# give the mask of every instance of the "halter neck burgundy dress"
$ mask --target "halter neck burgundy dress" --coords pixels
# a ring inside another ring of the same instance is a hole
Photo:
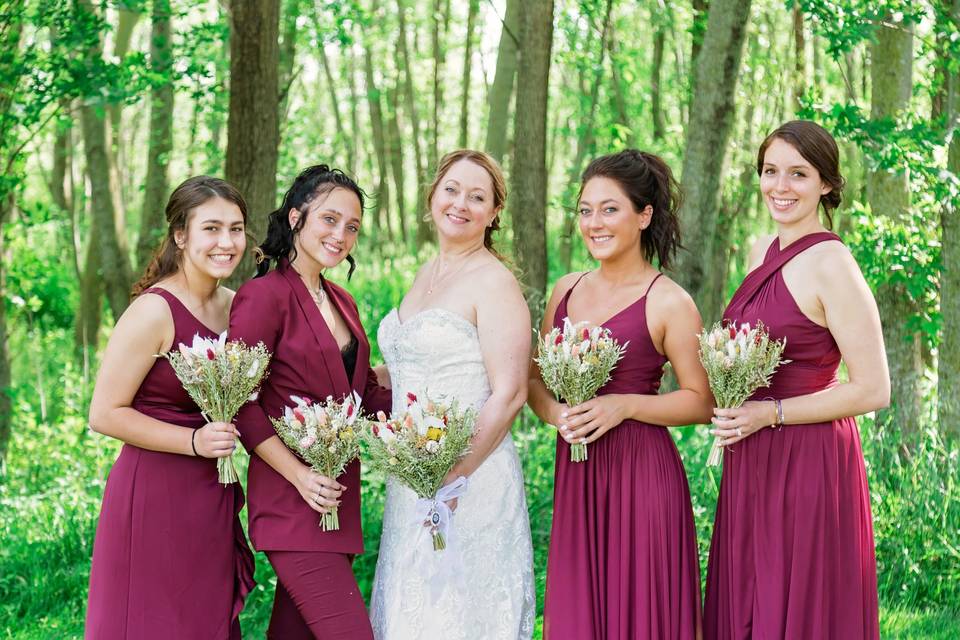
[[[558,435],[556,453],[554,509],[547,572],[544,612],[544,639],[552,640],[664,638],[669,639],[691,639],[699,637],[701,622],[699,569],[694,519],[684,467],[668,428],[628,419],[589,445],[588,461],[570,462],[570,445]],[[657,394],[666,357],[657,352],[649,334],[646,316],[646,300],[653,286],[652,282],[645,295],[602,324],[621,345],[629,340],[624,356],[598,394]],[[563,297],[554,315],[554,327],[562,327],[573,285]]]
[[[726,449],[707,575],[703,637],[713,639],[775,638],[784,640],[813,638],[874,639],[879,637],[876,567],[868,486],[856,421],[851,417],[822,423],[789,425],[763,429]],[[783,279],[782,267],[799,253],[820,242],[841,240],[834,233],[820,232],[805,236],[782,249],[778,238],[773,241],[761,266],[749,273],[728,306],[723,319],[735,323],[762,321],[773,338],[787,338],[784,357],[791,361],[779,367],[769,388],[758,390],[752,399],[784,399],[813,393],[836,385],[841,353],[829,330],[812,322],[800,310]]]
[[[239,482],[226,486],[219,484],[215,459],[154,451],[124,444],[107,480],[93,551],[85,637],[92,640],[167,640],[234,640],[240,638],[239,614],[246,596],[255,584],[253,580],[254,560],[237,517],[245,501]],[[150,417],[180,426],[198,428],[207,423],[164,357],[156,359],[133,399],[132,407]],[[175,328],[173,347],[181,342],[189,344],[195,334],[216,338],[216,334],[200,322],[172,293],[158,287],[143,292],[160,296],[168,302]]]

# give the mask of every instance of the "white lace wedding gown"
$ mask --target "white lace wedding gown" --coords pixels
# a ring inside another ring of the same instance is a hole
[[[532,638],[535,608],[531,539],[520,464],[510,433],[470,478],[466,493],[460,498],[452,521],[451,546],[445,551],[433,551],[428,531],[418,524],[414,515],[415,493],[392,478],[388,479],[383,529],[371,602],[371,620],[377,640],[511,640]],[[391,311],[379,325],[378,341],[391,375],[394,411],[405,408],[407,392],[456,399],[462,405],[480,408],[491,394],[475,325],[456,313],[436,308],[422,311],[401,324],[397,310]],[[430,581],[444,561],[453,562],[454,571],[448,571],[441,594],[432,593]]]

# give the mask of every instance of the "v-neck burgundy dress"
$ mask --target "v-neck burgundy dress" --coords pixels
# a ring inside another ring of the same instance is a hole
[[[93,550],[85,634],[91,640],[135,639],[232,640],[241,636],[238,618],[244,599],[255,584],[253,580],[254,561],[237,516],[245,501],[239,482],[223,487],[218,480],[216,460],[144,449],[125,443],[107,479]],[[140,385],[131,406],[147,416],[178,426],[197,428],[207,423],[164,357],[158,358]],[[173,294],[161,288],[150,288],[144,293],[162,296],[169,305],[175,328],[173,344],[191,343],[194,335],[216,338],[216,334],[199,322]]]
[[[876,566],[868,487],[858,430],[853,417],[826,422],[762,429],[725,450],[721,484],[708,568],[704,621],[705,638],[722,640],[747,638],[796,640],[812,638],[869,639],[879,638]],[[762,265],[748,274],[727,308],[723,319],[739,324],[763,322],[773,338],[787,338],[784,358],[792,361],[779,367],[769,388],[757,390],[752,399],[784,399],[813,393],[836,385],[841,353],[829,330],[812,322],[802,313],[783,280],[782,267],[803,250],[823,241],[840,241],[833,233],[821,232],[805,236],[781,250],[778,238],[770,245]]]
[[[694,521],[688,485],[680,456],[667,428],[628,419],[589,445],[587,462],[570,462],[570,445],[558,435],[556,451],[554,509],[548,562],[544,611],[544,637],[548,640],[612,639],[631,640],[639,638],[690,639],[698,637],[701,622],[699,569]],[[654,347],[646,320],[646,297],[657,294],[652,282],[646,294],[603,324],[620,344],[628,342],[626,353],[598,394],[657,394],[666,360]],[[554,316],[554,327],[562,327],[573,286],[563,297]]]

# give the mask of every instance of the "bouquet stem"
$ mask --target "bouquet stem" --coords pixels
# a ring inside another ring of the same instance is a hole
[[[571,445],[571,462],[582,462],[588,460],[587,443],[576,443]]]
[[[707,466],[717,466],[721,464],[723,448],[720,444],[720,437],[715,438],[707,460]]]
[[[434,550],[438,551],[446,549],[446,544],[445,539],[442,533],[438,532],[434,532],[432,535],[433,545]]]
[[[218,474],[220,483],[226,485],[237,482],[238,480],[238,475],[235,467],[233,463],[233,457],[232,454],[230,456],[218,458],[217,463]]]
[[[334,531],[340,529],[337,507],[333,507],[328,510],[328,512],[322,515],[320,526],[323,531]]]

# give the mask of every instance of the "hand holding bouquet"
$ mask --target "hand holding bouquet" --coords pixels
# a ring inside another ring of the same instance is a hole
[[[216,339],[203,338],[196,334],[190,347],[181,342],[176,351],[172,350],[165,354],[182,385],[201,410],[206,420],[214,422],[230,422],[245,403],[256,398],[255,391],[263,378],[271,355],[261,342],[251,349],[241,341],[226,341],[226,331]],[[217,459],[219,481],[224,485],[238,481],[232,456]]]
[[[406,412],[389,418],[382,412],[378,412],[376,421],[372,421],[364,434],[371,466],[395,477],[414,491],[420,499],[417,504],[417,510],[431,530],[434,550],[443,550],[446,546],[445,534],[452,513],[446,502],[462,495],[466,488],[466,479],[462,477],[445,487],[441,488],[443,481],[456,462],[467,453],[474,426],[475,412],[469,409],[462,412],[455,403],[420,402],[415,394],[408,393]]]
[[[354,427],[360,412],[361,398],[355,392],[338,403],[329,395],[324,403],[314,403],[309,399],[296,396],[289,396],[296,406],[285,406],[283,418],[270,418],[281,440],[293,451],[300,455],[316,472],[333,479],[341,475],[349,463],[359,455],[359,434]],[[332,507],[323,515],[320,525],[323,531],[339,530],[337,507]]]
[[[769,386],[772,375],[780,365],[789,362],[781,359],[787,340],[772,340],[762,322],[753,327],[748,323],[741,324],[739,330],[734,326],[717,322],[709,332],[703,330],[699,335],[699,356],[708,376],[709,384],[718,408],[738,408],[758,389]],[[707,461],[708,466],[716,466],[722,461],[720,438],[716,438]]]
[[[589,328],[585,322],[572,324],[568,318],[564,318],[562,330],[554,328],[543,336],[539,342],[536,360],[543,380],[548,389],[570,406],[576,406],[592,398],[598,390],[609,380],[617,362],[623,357],[627,344],[619,345],[607,329],[599,326]],[[571,462],[581,462],[587,460],[587,444],[574,442],[571,446]]]

